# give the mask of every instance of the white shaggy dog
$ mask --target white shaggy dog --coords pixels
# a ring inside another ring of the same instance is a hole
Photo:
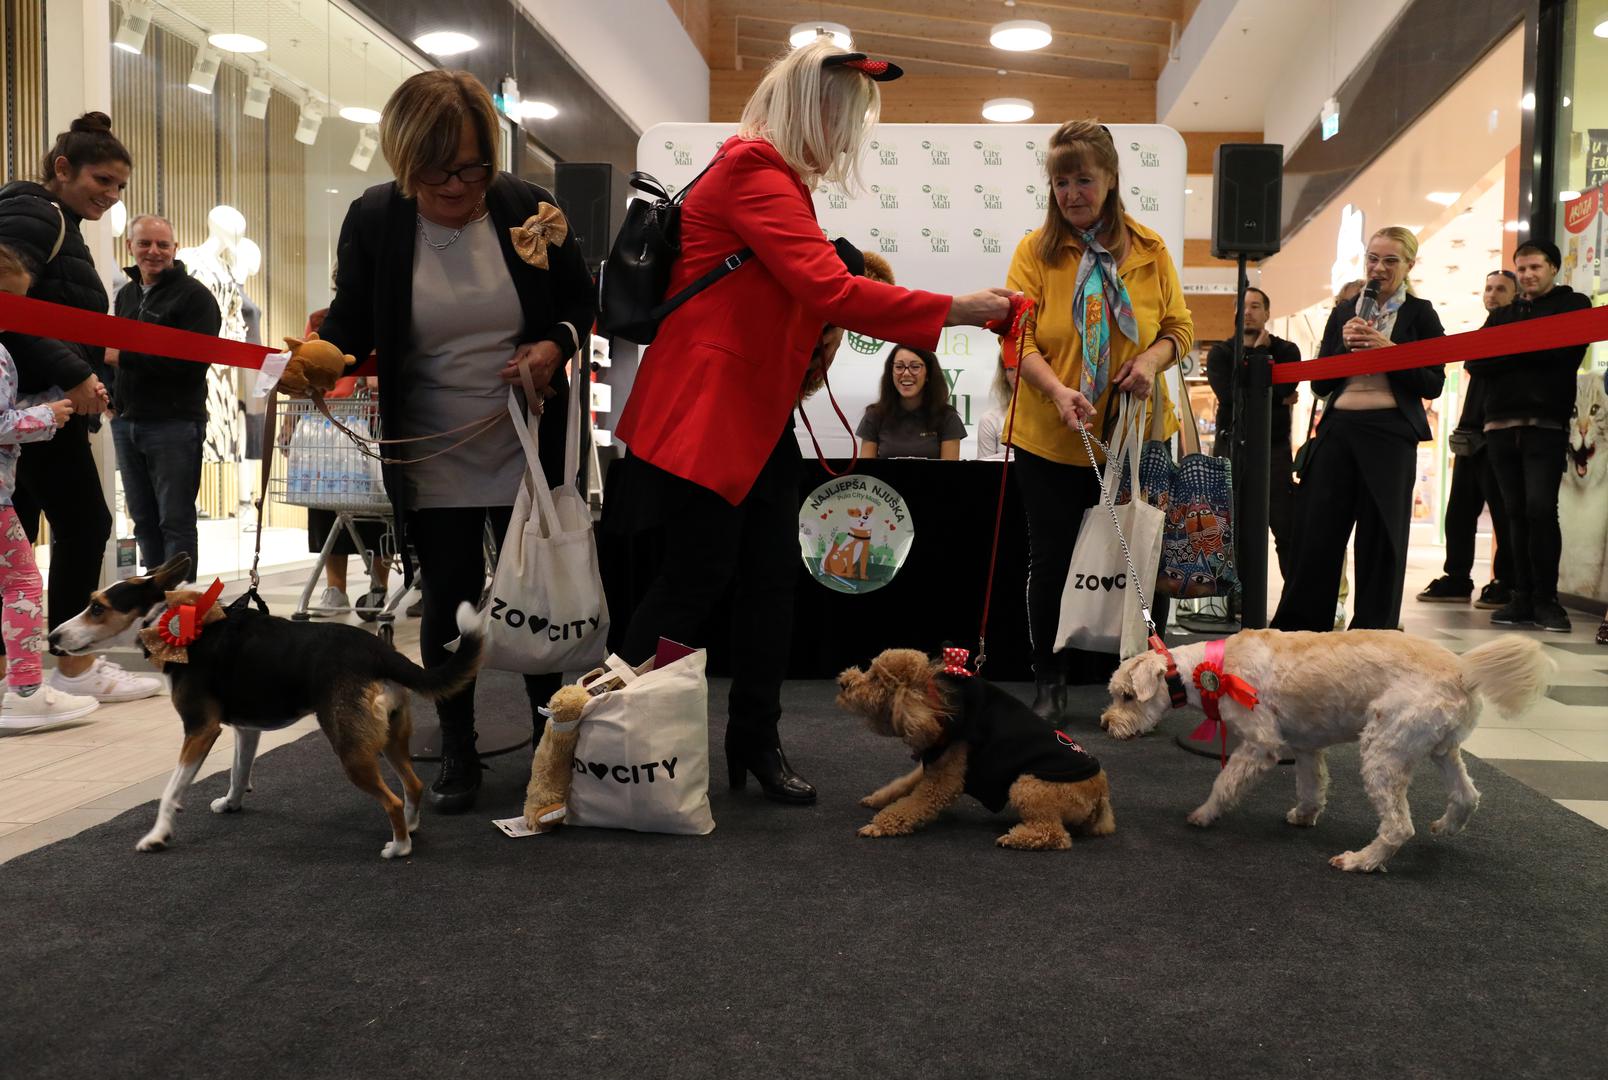
[[[1433,834],[1453,836],[1467,824],[1480,798],[1465,769],[1458,747],[1476,726],[1482,695],[1507,717],[1523,713],[1544,694],[1555,666],[1535,640],[1507,634],[1458,656],[1443,647],[1390,630],[1323,633],[1250,630],[1227,638],[1222,670],[1249,683],[1257,693],[1257,706],[1248,709],[1225,695],[1219,700],[1222,719],[1241,742],[1218,777],[1207,800],[1187,817],[1190,824],[1205,827],[1231,808],[1283,755],[1294,754],[1298,803],[1285,816],[1290,825],[1314,826],[1325,805],[1328,777],[1324,751],[1332,745],[1359,740],[1363,783],[1381,821],[1378,835],[1366,848],[1333,856],[1331,865],[1346,871],[1377,871],[1414,833],[1406,794],[1414,768],[1427,757],[1439,765],[1450,795],[1445,814],[1429,826]],[[1164,658],[1148,651],[1123,662],[1109,683],[1112,701],[1100,722],[1116,738],[1129,739],[1154,729],[1171,707]],[[1204,658],[1205,642],[1172,650],[1191,705],[1202,703],[1192,675]]]

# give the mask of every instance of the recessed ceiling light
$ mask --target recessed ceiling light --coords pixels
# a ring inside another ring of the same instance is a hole
[[[1559,201],[1567,202],[1577,200],[1580,196],[1580,192],[1572,190],[1565,190],[1558,193]]]
[[[451,56],[474,50],[480,46],[477,38],[455,31],[434,31],[420,36],[414,39],[414,44],[423,51],[436,56]]]
[[[989,40],[994,47],[1008,51],[1031,51],[1044,48],[1051,43],[1053,37],[1050,25],[1038,20],[1012,20],[993,25]]]
[[[831,42],[844,50],[852,49],[853,43],[852,35],[848,27],[840,23],[832,22],[811,22],[798,24],[792,27],[789,34],[789,42],[792,47],[797,48],[807,45],[822,37],[830,38]]]
[[[1194,194],[1194,189],[1190,188],[1185,188],[1184,192],[1185,196]]]
[[[1509,220],[1503,225],[1506,232],[1515,232],[1519,231],[1520,223],[1515,220]]]
[[[1450,206],[1457,202],[1460,197],[1460,193],[1452,192],[1433,191],[1427,194],[1426,199],[1443,206]]]
[[[1521,108],[1528,111],[1535,109],[1535,96],[1533,92],[1527,92],[1521,99]]]
[[[1594,36],[1601,38],[1608,38],[1608,20],[1604,20],[1595,26],[1593,32]]]
[[[545,120],[555,118],[560,110],[548,102],[527,99],[520,102],[521,115],[522,119],[538,119]]]
[[[1029,100],[1018,98],[997,98],[985,102],[982,111],[983,118],[991,121],[1003,123],[1020,122],[1030,119],[1034,114],[1034,107]]]
[[[339,190],[335,188],[328,188],[324,189],[327,194],[335,195],[339,194]]]
[[[268,48],[266,42],[249,35],[237,33],[217,33],[209,36],[208,42],[215,47],[226,52],[247,54],[262,52]]]
[[[378,124],[382,118],[382,114],[378,110],[362,107],[348,106],[340,109],[339,114],[342,118],[358,124]]]
[[[1569,96],[1565,95],[1562,99],[1562,105],[1566,108],[1571,106],[1572,102]]]

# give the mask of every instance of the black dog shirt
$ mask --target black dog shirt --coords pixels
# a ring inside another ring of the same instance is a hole
[[[924,764],[932,764],[954,743],[963,741],[969,746],[964,791],[996,813],[1005,807],[1011,785],[1023,774],[1051,782],[1075,782],[1088,779],[1100,772],[1100,763],[1077,743],[1005,691],[980,678],[938,674],[933,681],[953,714],[946,719],[946,738],[920,755]]]

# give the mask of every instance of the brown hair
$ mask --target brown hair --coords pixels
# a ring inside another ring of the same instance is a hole
[[[1126,211],[1121,197],[1118,153],[1108,128],[1095,119],[1066,121],[1050,138],[1046,158],[1046,174],[1051,186],[1051,195],[1044,224],[1040,231],[1037,254],[1046,265],[1057,266],[1063,259],[1063,244],[1074,237],[1073,229],[1065,220],[1053,195],[1054,181],[1059,176],[1068,176],[1087,170],[1097,170],[1111,178],[1111,188],[1097,222],[1096,230],[1098,234],[1120,233]],[[1107,244],[1116,254],[1115,244]]]
[[[893,365],[899,353],[907,353],[920,359],[926,368],[926,377],[921,402],[916,410],[930,426],[938,426],[949,403],[948,383],[935,353],[921,348],[900,344],[893,347],[886,358],[877,402],[868,407],[868,412],[873,412],[883,419],[897,418],[902,412],[901,396],[894,381]]]
[[[44,157],[41,168],[42,181],[48,186],[55,177],[55,163],[60,158],[65,158],[75,174],[85,166],[117,161],[132,167],[133,163],[130,153],[113,133],[111,118],[102,112],[89,112],[72,121],[68,131],[58,134],[53,145]]]
[[[16,251],[6,244],[0,244],[0,278],[8,277],[19,274],[31,276],[28,268]]]
[[[497,109],[487,88],[467,71],[430,70],[414,75],[401,84],[386,103],[380,126],[381,150],[404,197],[413,197],[417,174],[428,169],[451,167],[466,123],[472,125],[483,161],[490,165],[494,173],[498,170],[499,123]]]

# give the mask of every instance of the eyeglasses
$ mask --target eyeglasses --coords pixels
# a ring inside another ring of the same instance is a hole
[[[1366,264],[1369,266],[1383,266],[1392,270],[1402,265],[1404,260],[1397,256],[1387,256],[1381,257],[1369,252],[1366,256]]]
[[[443,186],[455,177],[466,184],[474,184],[484,181],[491,175],[492,167],[489,163],[475,163],[455,170],[435,169],[423,170],[416,175],[417,182],[432,186]]]
[[[892,367],[892,371],[897,374],[907,373],[912,374],[921,373],[925,371],[925,363],[895,363]]]

